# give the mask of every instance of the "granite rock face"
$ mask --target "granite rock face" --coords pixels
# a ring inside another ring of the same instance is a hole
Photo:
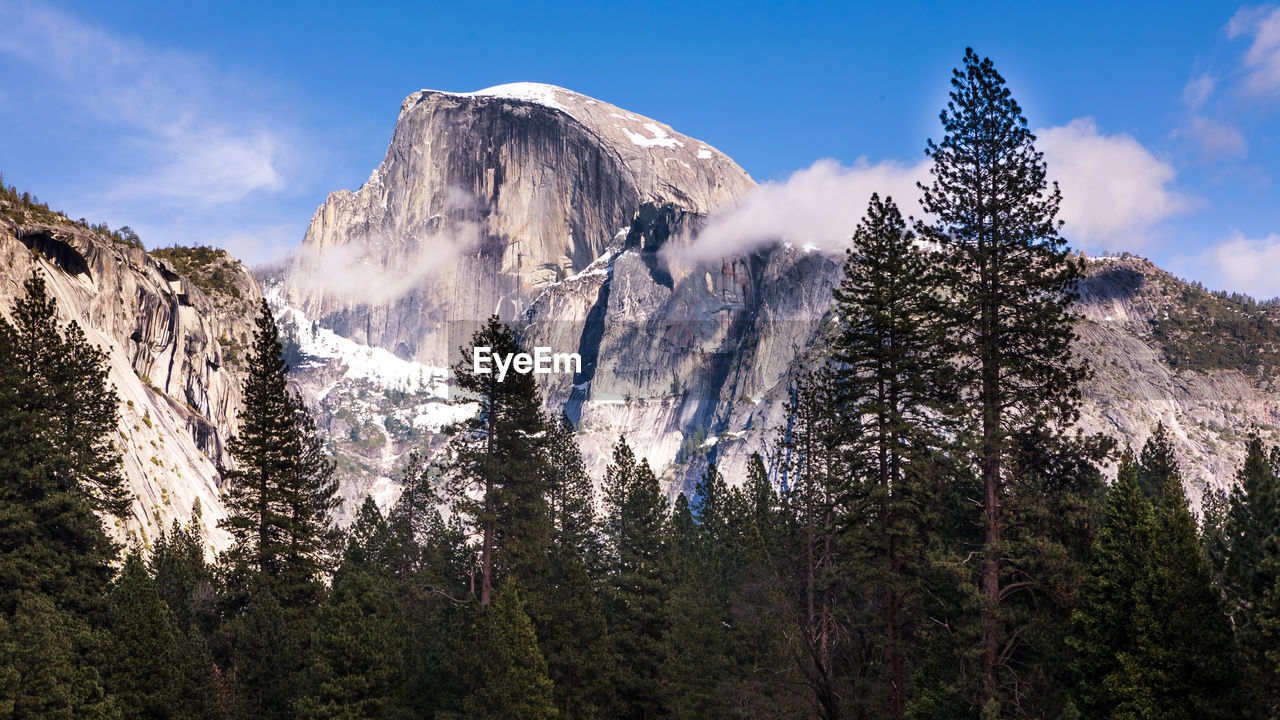
[[[404,100],[386,157],[359,191],[335,191],[314,215],[297,260],[272,282],[268,294],[307,342],[326,346],[294,376],[339,455],[349,501],[370,493],[388,503],[395,493],[394,470],[411,448],[438,448],[448,411],[441,385],[412,378],[442,377],[477,322],[495,313],[524,332],[527,343],[580,354],[584,365],[578,373],[543,376],[547,407],[576,422],[585,456],[598,475],[620,434],[661,473],[672,491],[688,490],[706,462],[715,460],[730,478],[741,479],[751,452],[771,453],[792,379],[823,355],[842,258],[781,243],[747,254],[692,264],[676,261],[716,210],[732,204],[754,185],[745,172],[717,150],[658,122],[564,89],[546,85],[518,84],[462,94],[422,90]],[[1275,438],[1280,395],[1264,376],[1237,367],[1175,367],[1152,327],[1171,309],[1187,309],[1186,285],[1137,258],[1089,259],[1081,295],[1078,349],[1096,368],[1087,389],[1083,425],[1139,447],[1157,420],[1170,426],[1194,502],[1201,486],[1230,484],[1249,427]]]
[[[165,263],[140,249],[117,243],[80,225],[55,220],[29,221],[20,212],[7,207],[0,227],[0,312],[8,316],[32,272],[44,275],[50,295],[56,299],[61,322],[77,322],[90,342],[107,352],[110,368],[109,378],[121,400],[118,440],[123,449],[125,476],[135,497],[130,518],[113,529],[118,537],[146,544],[175,520],[190,523],[194,504],[201,508],[200,523],[211,551],[226,548],[230,538],[216,526],[226,512],[219,495],[217,465],[231,463],[226,447],[240,409],[242,373],[239,361],[252,336],[252,324],[261,296],[252,274],[237,262],[227,261],[226,293],[204,291]]]

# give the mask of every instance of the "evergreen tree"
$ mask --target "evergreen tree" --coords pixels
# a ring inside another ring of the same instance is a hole
[[[919,565],[916,499],[910,488],[916,468],[940,442],[937,427],[950,369],[946,359],[934,261],[918,244],[892,199],[873,194],[865,216],[855,231],[845,265],[843,283],[834,291],[840,324],[831,353],[837,364],[831,374],[838,401],[857,422],[846,424],[841,446],[851,462],[850,528],[862,553],[853,563],[865,583],[881,593],[871,603],[879,607],[879,638],[874,684],[886,717],[904,716],[910,676],[906,649],[912,627],[909,596],[914,586],[907,569]]]
[[[591,562],[597,560],[600,550],[598,546],[599,537],[593,481],[587,472],[577,442],[574,429],[567,416],[561,415],[560,422],[549,424],[547,448],[548,468],[547,509],[552,529],[551,539],[554,544],[574,548]]]
[[[1163,422],[1158,422],[1147,441],[1143,445],[1138,463],[1139,479],[1144,495],[1155,504],[1169,486],[1180,477],[1177,462],[1169,436]]]
[[[551,681],[548,677],[546,665],[537,645],[535,633],[514,585],[509,583],[503,586],[494,605],[484,609],[485,643],[482,649],[483,662],[479,688],[470,694],[463,703],[464,716],[476,720],[548,720],[557,717]]]
[[[187,634],[180,631],[173,614],[163,601],[141,558],[134,552],[126,557],[123,569],[109,597],[108,627],[112,636],[111,650],[105,679],[108,689],[132,718],[195,718],[204,716],[212,706],[212,697],[196,691],[207,691],[209,685],[200,683],[200,674],[209,672],[212,667],[202,667],[197,661],[198,655]]]
[[[306,718],[408,718],[407,711],[399,702],[404,676],[403,621],[395,597],[376,576],[362,569],[344,567],[339,570],[330,596],[318,612],[309,675],[309,692],[298,701],[299,716]]]
[[[251,592],[242,613],[229,622],[225,630],[230,636],[231,658],[224,672],[233,694],[229,701],[233,716],[272,720],[291,717],[293,704],[301,688],[304,657],[303,638],[291,628],[286,613],[274,596],[261,588]]]
[[[1173,456],[1164,434],[1153,434],[1141,457],[1154,462],[1146,467],[1127,456],[1108,500],[1079,604],[1073,615],[1074,632],[1070,641],[1077,652],[1073,665],[1079,678],[1078,707],[1089,718],[1232,718],[1240,716],[1231,631],[1197,539],[1195,523],[1187,507],[1176,465],[1165,462]],[[1147,483],[1141,478],[1164,477],[1153,503],[1146,498]]]
[[[555,705],[562,720],[585,720],[608,717],[606,711],[612,704],[610,679],[613,675],[613,659],[610,654],[611,640],[608,635],[600,598],[582,555],[571,545],[555,544],[549,557],[545,595],[549,598],[546,617],[538,627],[538,643],[546,660],[548,675],[554,686]]]
[[[809,687],[810,702],[816,715],[826,720],[840,718],[845,700],[850,694],[846,681],[850,678],[836,670],[855,648],[843,641],[850,639],[841,609],[850,578],[840,570],[844,560],[842,509],[850,497],[850,474],[841,445],[847,419],[837,416],[842,407],[833,398],[831,385],[821,376],[807,373],[797,376],[787,408],[787,420],[778,445],[784,476],[783,504],[789,520],[788,559],[794,569],[788,592],[799,627],[789,649]]]
[[[685,495],[677,495],[671,523],[673,564],[670,649],[665,670],[669,712],[676,717],[728,718],[730,710],[722,685],[729,680],[732,660],[728,631],[728,583],[724,542],[728,531],[726,509],[728,486],[712,462],[695,485],[696,520]]]
[[[560,422],[548,427],[547,458],[547,508],[551,529],[551,545],[544,581],[528,594],[538,602],[528,602],[528,613],[536,628],[539,646],[547,662],[549,675],[554,685],[556,705],[563,720],[600,717],[609,704],[611,661],[603,611],[591,573],[599,568],[601,552],[592,480],[585,469],[572,426],[563,415]]]
[[[14,612],[7,618],[0,614],[0,646],[8,646],[0,657],[0,707],[7,717],[27,719],[86,720],[114,720],[136,716],[126,712],[109,693],[98,669],[106,663],[102,652],[109,642],[80,616],[58,607],[49,596],[23,591],[16,595]]]
[[[173,614],[179,630],[185,632],[194,625],[206,633],[211,632],[216,618],[214,603],[213,572],[205,558],[202,536],[198,525],[194,519],[190,525],[183,527],[175,520],[167,533],[161,533],[153,547],[149,564],[160,597]]]
[[[1221,578],[1221,586],[1242,652],[1241,670],[1247,681],[1244,686],[1256,694],[1258,704],[1272,717],[1280,708],[1280,677],[1274,657],[1269,656],[1280,637],[1276,632],[1280,627],[1280,609],[1274,589],[1280,580],[1280,462],[1280,453],[1274,448],[1268,453],[1260,439],[1254,435],[1249,441],[1245,460],[1236,476],[1237,483],[1230,494],[1221,528],[1221,541],[1209,548]]]
[[[331,512],[337,505],[337,483],[313,421],[300,397],[288,391],[277,327],[264,300],[258,317],[248,375],[244,383],[244,405],[239,417],[239,430],[228,444],[237,468],[222,470],[230,515],[222,524],[236,541],[230,557],[236,584],[252,582],[255,594],[270,593],[296,624],[313,609],[322,592],[321,576],[326,564],[325,551]]]
[[[104,531],[98,513],[122,517],[131,501],[120,472],[120,452],[113,439],[117,431],[117,396],[108,384],[106,355],[89,344],[76,324],[59,325],[56,302],[47,295],[43,278],[36,273],[25,284],[25,295],[17,300],[11,324],[0,317],[0,612],[14,612],[19,593],[44,593],[58,605],[79,613],[98,605],[113,574],[110,563],[117,557],[117,548]]]
[[[1144,716],[1166,718],[1239,718],[1240,712],[1234,641],[1218,592],[1213,586],[1208,563],[1199,545],[1196,523],[1188,509],[1177,465],[1166,435],[1161,433],[1148,440],[1141,456],[1139,477],[1165,477],[1153,507],[1152,560],[1148,571],[1135,587],[1137,597],[1134,622],[1137,648],[1133,654],[1122,658],[1127,675],[1135,680],[1139,689],[1128,694],[1139,702],[1149,694],[1155,708],[1143,710]]]
[[[612,464],[606,469],[604,484],[606,547],[607,562],[602,591],[606,619],[612,641],[616,666],[615,687],[620,707],[614,717],[649,720],[663,713],[662,669],[669,649],[671,575],[669,537],[669,511],[657,479],[646,461],[638,461],[629,447],[621,437],[614,449]]]
[[[1076,652],[1072,667],[1078,679],[1077,706],[1086,718],[1107,718],[1123,699],[1120,693],[1123,671],[1119,657],[1132,654],[1135,643],[1133,621],[1135,606],[1134,590],[1145,577],[1152,552],[1152,507],[1143,492],[1137,465],[1131,453],[1126,452],[1120,466],[1116,482],[1109,491],[1100,521],[1093,552],[1087,567],[1080,600],[1072,614],[1073,632],[1069,642]]]
[[[779,497],[760,454],[754,452],[748,462],[746,479],[738,502],[730,503],[732,513],[727,524],[731,533],[738,536],[740,544],[738,563],[729,585],[727,630],[730,635],[732,674],[722,691],[738,717],[794,717],[804,708],[806,700],[801,689],[805,683],[788,642],[799,635],[786,579],[792,570],[787,549],[787,528]]]
[[[474,415],[450,428],[452,455],[446,489],[455,510],[471,519],[475,534],[481,538],[480,604],[490,606],[496,573],[518,574],[517,580],[526,590],[535,587],[543,575],[550,533],[546,501],[546,476],[543,459],[546,435],[538,388],[532,373],[509,372],[500,382],[496,372],[479,372],[472,362],[473,353],[462,349],[463,358],[452,368],[464,402],[476,402],[479,410]],[[488,347],[494,356],[513,355],[524,351],[516,335],[494,316],[472,337],[472,347]]]
[[[1047,184],[1045,164],[1020,108],[992,63],[969,50],[953,79],[950,101],[940,115],[945,135],[940,144],[928,143],[933,182],[923,189],[922,208],[936,219],[935,224],[918,226],[925,239],[937,243],[960,392],[963,426],[977,428],[967,449],[982,482],[981,506],[984,536],[977,554],[980,622],[977,703],[989,716],[1001,715],[1018,687],[1011,672],[1019,654],[1008,651],[1020,630],[1007,611],[1012,585],[1027,581],[1007,566],[1009,527],[1018,517],[1008,511],[1011,500],[1019,497],[1008,459],[1024,435],[1039,435],[1042,442],[1055,443],[1076,418],[1085,366],[1072,360],[1070,345],[1073,338],[1070,309],[1080,271],[1059,234],[1057,214],[1061,196],[1056,186]]]

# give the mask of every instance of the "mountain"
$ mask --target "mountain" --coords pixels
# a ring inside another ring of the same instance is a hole
[[[252,319],[262,296],[250,270],[221,251],[178,250],[149,254],[138,244],[29,203],[0,199],[0,296],[0,312],[8,316],[33,271],[44,274],[50,295],[57,301],[61,322],[76,321],[90,342],[107,352],[110,381],[121,399],[119,434],[127,482],[135,497],[130,517],[113,529],[118,538],[130,537],[146,545],[175,520],[188,523],[198,502],[201,526],[212,550],[226,548],[230,538],[216,526],[226,512],[219,495],[217,465],[230,462],[225,443],[235,429],[241,401],[241,361],[252,335]]]
[[[249,344],[257,303],[264,293],[278,310],[294,384],[312,408],[339,467],[348,514],[366,494],[387,506],[400,491],[394,475],[411,450],[438,451],[443,427],[469,410],[449,403],[448,369],[478,322],[495,312],[520,329],[529,343],[581,355],[581,372],[543,376],[547,408],[567,413],[578,426],[584,454],[598,476],[619,434],[659,471],[672,492],[688,488],[705,463],[714,459],[730,478],[741,478],[751,452],[769,452],[793,376],[821,358],[841,258],[782,242],[752,253],[694,263],[682,253],[717,210],[735,202],[755,185],[745,172],[713,147],[635,113],[551,85],[515,84],[472,93],[416,92],[404,101],[386,157],[359,191],[335,191],[315,213],[300,252],[287,266],[261,276],[263,291],[245,267],[221,251],[197,248],[145,251],[134,241],[27,203],[0,199],[0,313],[7,313],[34,268],[44,272],[65,320],[75,320],[110,356],[112,381],[122,398],[120,434],[129,482],[139,500],[116,534],[148,540],[174,519],[187,521],[197,498],[211,546],[226,547],[216,466],[231,463],[225,449],[240,407],[241,358]],[[1280,308],[1186,284],[1139,257],[1087,257],[1081,290],[1078,352],[1093,365],[1081,425],[1139,447],[1157,421],[1169,426],[1194,503],[1203,485],[1230,484],[1250,430],[1280,443],[1280,390],[1272,379],[1280,365]]]
[[[784,244],[708,262],[684,262],[682,253],[716,210],[733,204],[755,185],[743,170],[713,147],[653,120],[556,86],[520,83],[469,93],[418,91],[404,100],[386,156],[359,191],[335,191],[315,213],[297,259],[268,282],[268,292],[301,352],[295,379],[319,417],[344,474],[349,499],[372,493],[385,502],[395,495],[394,469],[411,448],[439,448],[441,429],[458,411],[448,406],[447,372],[477,322],[494,313],[521,329],[528,343],[581,355],[580,373],[544,376],[547,407],[566,412],[578,427],[585,456],[598,474],[619,434],[662,473],[672,490],[687,489],[705,461],[716,460],[729,477],[741,477],[750,452],[769,450],[793,374],[823,355],[823,335],[842,258]],[[1251,364],[1252,352],[1191,362],[1184,355],[1205,343],[1276,342],[1274,318],[1245,299],[1220,297],[1177,280],[1142,259],[1123,257],[1086,259],[1078,350],[1094,364],[1082,425],[1138,446],[1157,420],[1169,425],[1196,499],[1200,482],[1229,483],[1250,427],[1274,434],[1278,396],[1265,371]],[[1265,328],[1254,338],[1230,334],[1241,322]]]

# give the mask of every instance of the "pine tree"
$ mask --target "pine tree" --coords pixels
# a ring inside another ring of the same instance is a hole
[[[103,652],[109,640],[90,626],[83,617],[58,607],[49,596],[23,591],[17,594],[13,614],[6,616],[0,613],[0,647],[8,646],[0,657],[0,708],[13,718],[55,718],[61,720],[115,720],[133,716],[108,693],[98,668],[106,664]]]
[[[543,575],[550,532],[546,503],[546,474],[543,461],[547,427],[541,409],[538,388],[532,373],[509,372],[501,382],[496,372],[481,373],[472,364],[472,353],[462,349],[463,359],[452,368],[463,402],[476,402],[478,413],[450,428],[453,454],[446,489],[456,511],[472,519],[475,534],[481,537],[480,599],[483,606],[491,605],[495,576],[504,573],[520,575],[514,579],[527,589],[534,587]],[[472,347],[488,347],[496,357],[524,352],[516,335],[494,316],[472,337]]]
[[[1233,635],[1218,592],[1213,586],[1208,564],[1199,544],[1196,523],[1188,508],[1176,462],[1167,436],[1161,433],[1148,440],[1141,456],[1139,477],[1163,477],[1153,509],[1152,559],[1149,570],[1136,586],[1135,630],[1137,648],[1133,654],[1122,659],[1129,676],[1134,678],[1141,689],[1132,695],[1141,698],[1149,694],[1155,707],[1147,716],[1167,718],[1240,718],[1239,692]]]
[[[547,720],[558,717],[553,698],[553,688],[530,621],[524,610],[515,586],[509,583],[503,586],[495,603],[484,611],[485,639],[481,684],[463,703],[464,716],[476,720]]]
[[[273,595],[263,589],[252,590],[242,612],[223,629],[230,636],[231,656],[223,675],[230,680],[234,696],[230,702],[234,716],[272,720],[291,717],[293,704],[302,684],[303,640],[290,626],[287,614]]]
[[[849,498],[850,475],[841,444],[846,423],[837,414],[843,407],[833,399],[831,386],[822,375],[803,373],[796,378],[786,410],[788,419],[780,437],[778,453],[784,473],[783,504],[789,520],[789,560],[797,570],[789,592],[799,627],[789,649],[809,687],[810,701],[816,714],[824,720],[839,719],[847,695],[846,677],[836,671],[849,647],[842,642],[849,637],[839,612],[849,578],[840,570],[844,560],[842,508]]]
[[[1085,366],[1072,360],[1070,345],[1073,338],[1071,305],[1080,268],[1068,255],[1057,218],[1061,192],[1047,183],[1045,164],[1020,108],[991,62],[969,50],[953,79],[950,101],[940,115],[945,135],[940,144],[928,143],[927,154],[933,161],[931,186],[923,186],[922,208],[936,219],[934,225],[918,225],[925,239],[938,244],[940,266],[964,414],[956,419],[977,430],[968,451],[982,481],[981,509],[985,535],[978,553],[980,604],[978,696],[983,712],[996,717],[1011,699],[1006,688],[1018,687],[1009,672],[1018,655],[1006,650],[1019,632],[1007,610],[1010,586],[1026,581],[1012,576],[1003,559],[1008,556],[1008,526],[1017,521],[1007,506],[1017,494],[1008,459],[1023,435],[1036,435],[1053,444],[1076,418]]]
[[[944,356],[945,346],[934,261],[919,245],[892,199],[873,194],[865,216],[855,231],[845,265],[843,283],[834,291],[840,324],[831,355],[837,363],[831,375],[838,401],[857,422],[846,424],[842,445],[853,467],[850,529],[863,553],[854,563],[865,584],[881,591],[873,603],[880,608],[876,693],[887,717],[903,717],[909,690],[909,667],[906,650],[911,630],[909,596],[913,583],[906,570],[919,564],[916,500],[910,488],[917,468],[940,443],[938,426],[951,368]]]
[[[597,588],[588,571],[588,565],[578,550],[568,544],[556,544],[548,561],[548,572],[545,586],[548,599],[547,616],[538,629],[538,643],[547,662],[548,675],[554,686],[555,705],[562,720],[585,720],[608,717],[605,710],[612,706],[610,679],[613,675],[611,645]]]
[[[658,481],[646,461],[637,462],[630,447],[620,438],[614,449],[612,464],[606,469],[604,484],[606,564],[602,593],[606,619],[613,645],[616,669],[615,686],[620,707],[615,717],[649,720],[663,713],[662,668],[669,651],[670,617],[668,607],[671,588],[668,505],[662,495]]]
[[[595,561],[600,551],[598,544],[599,537],[593,481],[587,471],[578,447],[574,429],[567,416],[561,415],[560,421],[549,425],[547,447],[548,469],[547,509],[552,529],[552,544],[573,547],[590,561]]]
[[[677,496],[671,523],[673,564],[670,649],[665,671],[669,710],[675,717],[726,718],[731,714],[722,685],[730,678],[732,660],[728,632],[728,582],[723,543],[728,529],[725,503],[729,489],[714,465],[710,463],[695,486],[696,519],[684,494]]]
[[[798,635],[793,607],[788,598],[786,578],[792,569],[787,551],[787,528],[779,497],[760,453],[753,453],[748,462],[747,477],[738,501],[730,504],[733,511],[727,523],[731,533],[739,536],[741,557],[729,586],[727,629],[731,639],[732,678],[721,689],[738,717],[788,717],[806,704],[801,690],[805,684],[787,641]]]
[[[1144,466],[1126,455],[1108,500],[1079,603],[1074,613],[1071,643],[1076,652],[1073,666],[1079,679],[1077,694],[1079,710],[1087,717],[1142,718],[1232,718],[1241,716],[1232,635],[1202,551],[1198,544],[1195,523],[1187,507],[1176,464],[1165,461],[1173,456],[1164,434],[1153,434],[1141,456],[1153,464]],[[1148,484],[1143,478],[1164,477],[1152,503],[1145,495]]]
[[[106,355],[89,344],[75,323],[58,324],[56,302],[47,296],[43,278],[36,273],[25,284],[25,295],[16,302],[11,324],[0,317],[0,612],[13,612],[20,592],[44,593],[60,606],[80,613],[98,605],[111,578],[118,549],[104,532],[98,512],[122,517],[131,501],[120,472],[120,452],[113,439],[117,431],[117,396],[108,384]]]
[[[357,567],[343,567],[336,575],[332,592],[318,613],[309,674],[309,692],[298,701],[299,716],[306,718],[408,718],[407,711],[399,702],[404,676],[403,620],[394,596],[375,575]]]
[[[195,522],[183,528],[176,519],[167,533],[161,533],[155,542],[148,564],[161,598],[174,615],[179,630],[185,632],[194,625],[204,632],[211,632],[216,614],[214,603],[213,570],[206,561],[200,528]]]
[[[561,421],[548,427],[547,458],[547,508],[551,529],[551,545],[544,581],[528,593],[538,601],[528,603],[528,612],[537,632],[539,646],[547,662],[549,675],[553,682],[556,702],[562,720],[600,717],[610,703],[608,679],[611,671],[609,645],[601,603],[590,573],[599,567],[601,548],[595,509],[593,482],[584,466],[572,426],[563,415]]]
[[[1162,496],[1164,492],[1180,475],[1171,442],[1163,422],[1158,422],[1141,451],[1138,464],[1139,480],[1145,496],[1154,503]]]
[[[237,434],[228,443],[237,467],[222,470],[230,516],[221,523],[236,541],[230,557],[237,584],[249,581],[256,586],[255,592],[271,594],[296,623],[314,607],[322,592],[321,575],[326,563],[325,550],[331,512],[337,505],[337,483],[313,421],[299,396],[289,393],[277,328],[268,306],[263,300],[257,322]]]
[[[1217,574],[1227,610],[1233,623],[1241,657],[1239,668],[1242,684],[1254,709],[1267,717],[1274,717],[1280,708],[1280,663],[1274,650],[1280,637],[1280,596],[1276,589],[1280,581],[1280,449],[1272,448],[1269,453],[1256,435],[1249,439],[1245,460],[1235,477],[1237,481],[1226,501],[1220,526],[1215,534],[1210,515],[1212,502],[1206,498],[1205,534],[1217,536],[1208,546],[1210,560]]]
[[[1152,550],[1152,507],[1143,492],[1136,460],[1127,452],[1121,463],[1116,481],[1108,494],[1082,588],[1081,599],[1072,613],[1073,629],[1069,642],[1075,651],[1072,667],[1078,679],[1077,706],[1085,717],[1107,718],[1123,699],[1119,692],[1122,674],[1120,657],[1132,653],[1135,640],[1133,634],[1134,590],[1146,575]]]
[[[141,558],[135,553],[130,553],[109,598],[108,626],[113,639],[105,681],[110,692],[131,717],[156,718],[199,717],[197,710],[212,699],[195,695],[196,678],[190,674],[194,669],[187,636],[179,630],[173,614],[163,601]]]

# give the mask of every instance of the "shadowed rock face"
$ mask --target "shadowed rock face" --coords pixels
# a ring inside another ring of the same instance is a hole
[[[36,271],[45,276],[49,293],[57,302],[61,322],[77,322],[90,342],[107,352],[111,382],[121,399],[118,441],[123,448],[125,474],[135,499],[129,521],[112,529],[118,538],[131,534],[137,542],[153,539],[173,521],[190,522],[193,503],[199,499],[205,536],[212,548],[224,549],[229,538],[215,526],[226,515],[219,496],[217,464],[231,464],[225,444],[235,429],[241,402],[242,370],[228,352],[243,354],[252,335],[252,323],[261,295],[249,271],[235,262],[227,284],[239,294],[208,294],[141,249],[124,246],[71,223],[24,222],[13,209],[0,223],[0,313],[9,316],[26,280]]]

